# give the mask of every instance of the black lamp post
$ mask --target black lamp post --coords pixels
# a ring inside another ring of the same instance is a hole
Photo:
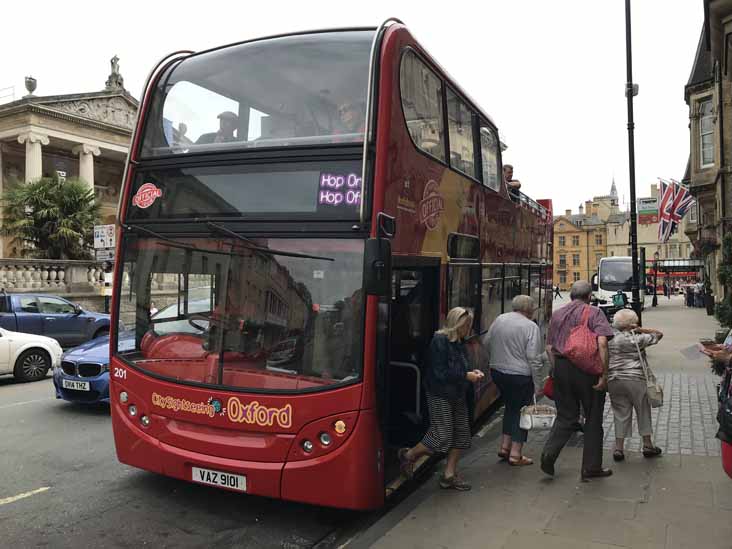
[[[654,254],[654,265],[653,288],[653,295],[652,306],[655,307],[657,306],[657,275],[658,267],[659,253],[657,250]]]
[[[636,201],[635,176],[634,124],[633,111],[633,98],[638,92],[638,85],[633,83],[632,74],[631,16],[631,6],[630,0],[625,0],[626,46],[626,60],[627,78],[625,92],[627,103],[628,119],[629,173],[630,195],[630,232],[632,267],[633,271],[632,290],[633,308],[637,315],[642,327],[642,318],[641,314],[642,304],[640,300],[638,244],[637,239],[637,224]]]

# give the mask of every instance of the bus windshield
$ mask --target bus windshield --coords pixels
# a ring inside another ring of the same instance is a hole
[[[270,147],[363,142],[370,53],[374,31],[342,31],[287,36],[256,41],[192,55],[175,64],[162,75],[154,93],[143,139],[142,157],[150,157],[257,147]]]
[[[131,234],[126,237],[119,311],[120,320],[134,331],[135,345],[118,345],[117,354],[146,372],[172,381],[216,386],[225,389],[277,392],[325,388],[360,379],[361,371],[363,316],[362,286],[364,241],[352,239],[247,238],[242,240],[222,238],[157,239]]]
[[[633,279],[632,262],[629,260],[625,261],[603,261],[600,263],[599,276],[599,284],[601,289],[613,291],[631,291]]]

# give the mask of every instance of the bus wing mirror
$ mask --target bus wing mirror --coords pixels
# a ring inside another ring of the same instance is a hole
[[[365,251],[364,274],[364,284],[366,295],[389,296],[391,292],[391,246],[389,240],[371,238],[366,241]]]
[[[598,285],[596,281],[594,279],[591,285],[592,287],[592,291],[594,292],[598,291]]]

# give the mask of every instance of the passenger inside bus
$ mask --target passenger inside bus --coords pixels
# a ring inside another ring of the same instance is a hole
[[[345,101],[339,105],[337,111],[339,124],[332,133],[339,135],[342,134],[350,134],[363,133],[365,130],[365,105],[361,102]]]
[[[230,111],[224,111],[218,115],[219,123],[219,130],[216,132],[206,133],[201,135],[196,142],[196,144],[200,144],[223,143],[236,141],[238,138],[234,136],[234,132],[237,130],[238,122],[238,116],[234,113]]]

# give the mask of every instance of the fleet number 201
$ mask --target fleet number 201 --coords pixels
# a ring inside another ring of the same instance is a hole
[[[126,379],[126,375],[127,373],[125,369],[116,367],[114,369],[114,376],[115,378]]]

